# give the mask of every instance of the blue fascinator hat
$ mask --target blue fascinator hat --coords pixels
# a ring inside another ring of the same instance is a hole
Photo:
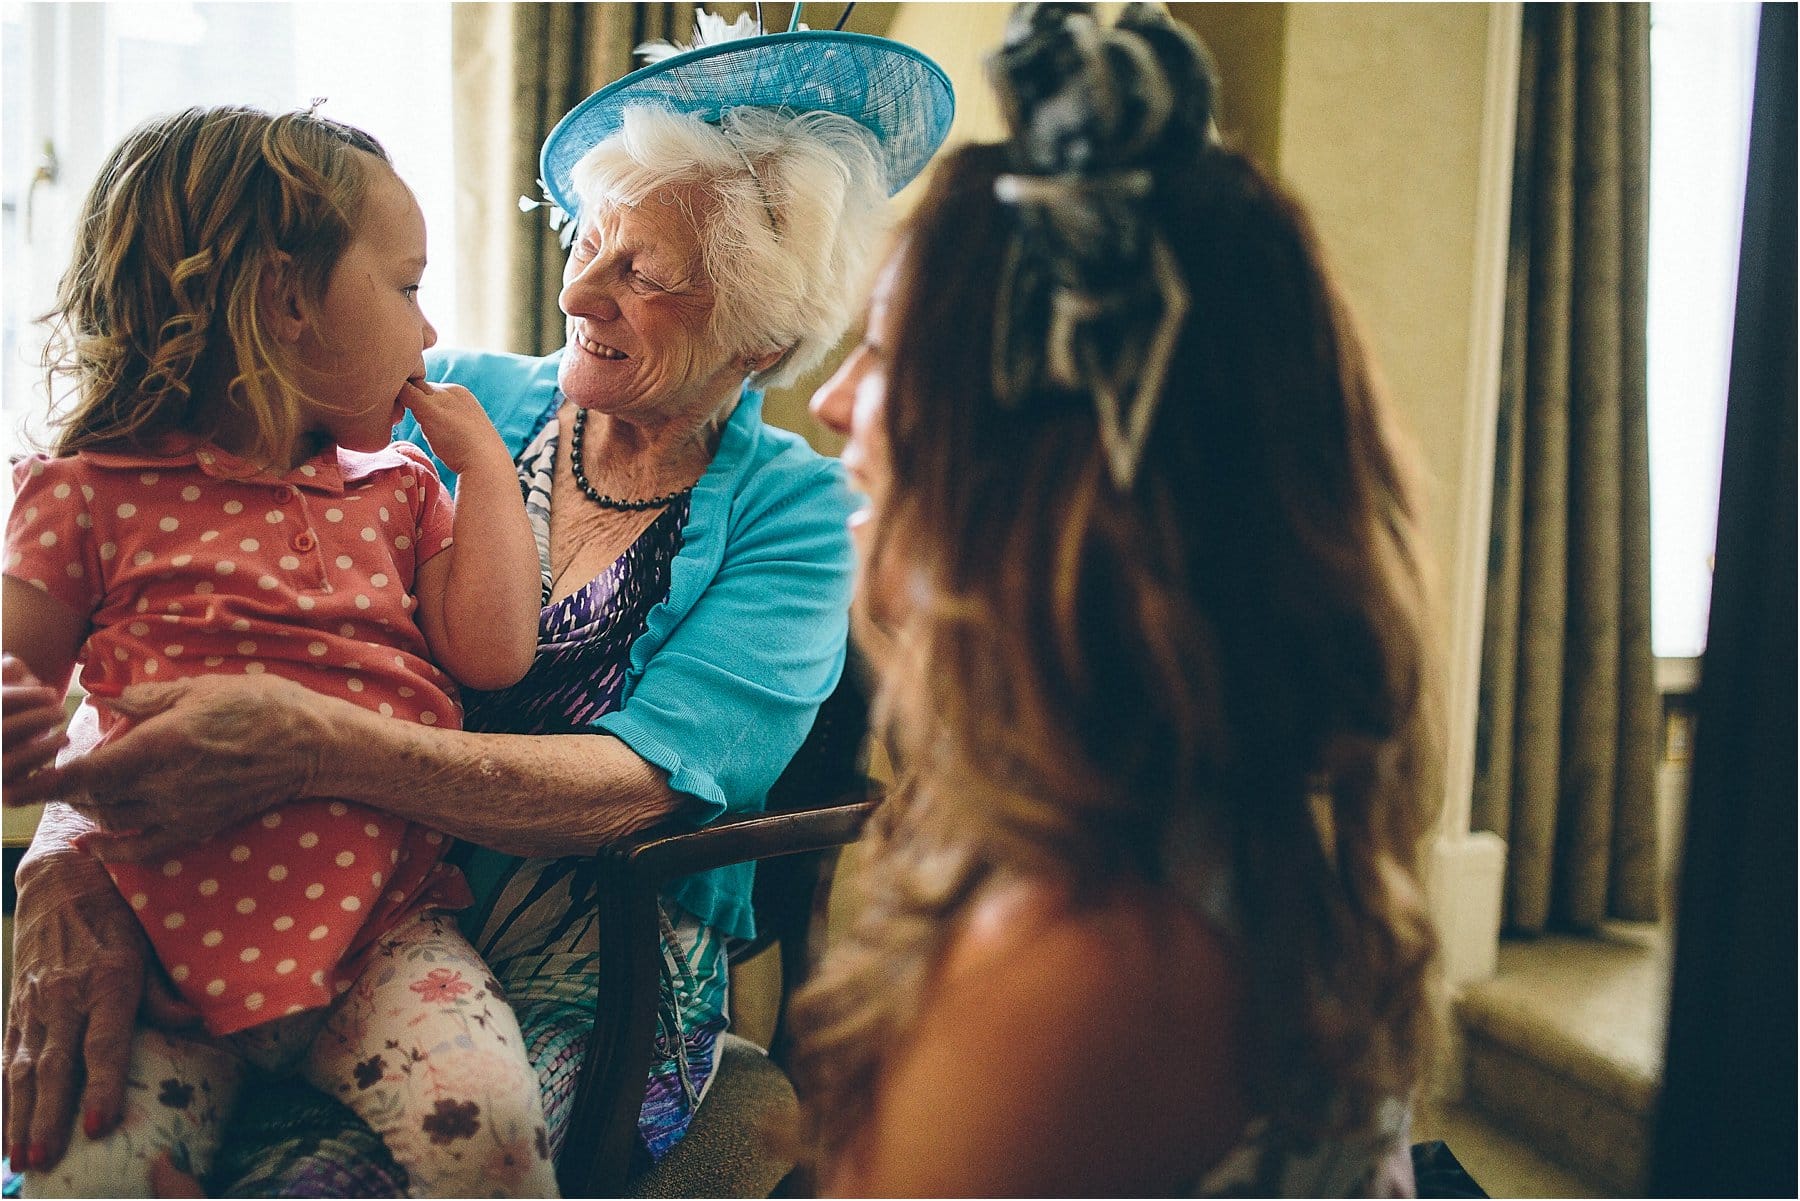
[[[578,214],[581,203],[570,174],[582,155],[621,128],[626,107],[651,104],[716,122],[729,110],[742,107],[831,112],[851,118],[875,134],[890,196],[918,175],[948,135],[954,112],[954,94],[947,75],[929,57],[892,39],[836,30],[798,29],[798,3],[793,27],[787,32],[758,35],[747,17],[730,27],[711,15],[698,12],[700,31],[714,34],[711,41],[660,59],[596,91],[562,118],[546,139],[540,155],[541,181],[551,201],[566,214]]]

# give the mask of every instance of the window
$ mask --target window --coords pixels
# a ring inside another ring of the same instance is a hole
[[[1652,546],[1652,640],[1658,658],[1698,657],[1706,639],[1719,484],[1759,8],[1758,4],[1653,3],[1651,36],[1652,90],[1648,365]]]
[[[449,3],[207,3],[197,2],[33,3],[5,0],[0,9],[0,262],[6,278],[0,301],[0,440],[9,456],[30,448],[27,435],[42,436],[47,405],[41,368],[42,330],[34,321],[48,308],[70,251],[73,220],[103,158],[127,131],[148,117],[193,105],[242,103],[276,111],[306,106],[321,96],[325,115],[365,128],[382,142],[417,195],[427,221],[431,259],[421,300],[446,342],[453,342],[454,301]]]

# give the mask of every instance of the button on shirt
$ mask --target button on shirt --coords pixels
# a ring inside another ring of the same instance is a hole
[[[206,443],[151,456],[85,452],[64,458],[30,457],[15,465],[15,501],[8,527],[6,573],[45,591],[92,623],[81,657],[80,683],[93,695],[113,696],[131,683],[218,674],[270,672],[390,716],[429,725],[461,725],[452,681],[429,662],[412,592],[418,566],[450,545],[454,508],[423,453],[399,443],[370,455],[332,448],[281,477],[251,476],[247,464]],[[330,1001],[353,977],[361,951],[419,905],[467,903],[461,877],[439,863],[446,839],[434,832],[353,804],[308,800],[283,806],[158,863],[109,865],[173,978],[218,1035]],[[124,720],[99,709],[103,736],[116,736]]]

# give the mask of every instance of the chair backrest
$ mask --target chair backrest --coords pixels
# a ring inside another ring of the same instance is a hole
[[[733,961],[745,960],[774,943],[780,943],[781,991],[770,1055],[785,1065],[787,1045],[786,998],[805,981],[824,944],[828,903],[840,849],[834,848],[770,858],[758,862],[753,897],[759,936],[734,951]],[[863,662],[853,649],[838,685],[822,706],[808,737],[769,793],[767,812],[792,812],[814,808],[869,790],[866,743],[869,726],[868,694]]]

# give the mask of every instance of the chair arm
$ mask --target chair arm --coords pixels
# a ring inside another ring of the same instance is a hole
[[[658,892],[669,880],[730,864],[826,849],[852,842],[881,800],[878,788],[856,789],[821,807],[784,812],[725,816],[699,829],[676,829],[667,824],[612,842],[596,852],[601,864],[595,904],[599,939],[596,1021],[588,1042],[558,1173],[564,1196],[619,1196],[632,1168],[637,1122],[654,1044],[661,964]]]

